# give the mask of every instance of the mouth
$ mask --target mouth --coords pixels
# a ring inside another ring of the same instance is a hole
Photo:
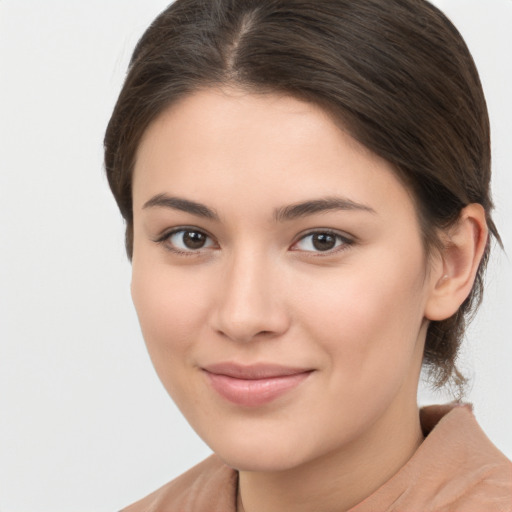
[[[271,364],[261,364],[246,366],[230,363],[221,363],[202,368],[211,386],[221,397],[234,404],[246,407],[257,407],[271,402],[294,389],[307,379],[314,370],[310,369],[289,367]]]

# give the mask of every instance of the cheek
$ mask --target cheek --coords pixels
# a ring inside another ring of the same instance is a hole
[[[357,272],[355,268],[331,280],[329,287],[314,287],[314,283],[309,283],[310,300],[302,302],[300,315],[304,320],[303,328],[308,331],[308,338],[314,340],[326,356],[321,385],[324,400],[317,403],[313,401],[310,405],[311,410],[316,409],[318,417],[323,414],[332,425],[332,439],[339,438],[340,432],[351,433],[358,432],[376,419],[403,389],[407,398],[415,397],[418,373],[421,366],[421,346],[422,304],[422,294],[418,286],[418,278],[422,273],[412,272],[407,275],[407,266],[389,267],[385,273],[382,267],[367,266],[365,272]]]
[[[390,361],[397,367],[402,360],[405,369],[409,363],[414,350],[423,319],[422,272],[418,265],[399,264],[384,254],[366,264],[343,268],[331,277],[329,283],[310,281],[304,287],[306,300],[301,303],[301,314],[306,328],[329,355],[331,365],[342,368],[340,374],[352,379],[362,380],[389,366]]]
[[[144,265],[134,262],[132,277],[132,297],[146,345],[151,358],[157,372],[167,388],[175,372],[169,371],[171,367],[176,370],[179,362],[186,358],[194,342],[201,337],[201,330],[205,326],[206,310],[204,296],[206,292],[203,286],[198,286],[197,278],[185,272],[173,272],[171,268],[154,265]]]

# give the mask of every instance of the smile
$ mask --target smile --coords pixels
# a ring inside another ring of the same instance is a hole
[[[230,402],[240,406],[255,407],[269,403],[296,387],[309,377],[313,370],[272,365],[265,365],[241,366],[230,363],[224,363],[210,366],[203,369],[212,388],[221,396]]]

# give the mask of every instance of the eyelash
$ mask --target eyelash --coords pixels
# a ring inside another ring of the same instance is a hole
[[[349,247],[354,244],[354,240],[333,230],[325,229],[317,229],[303,234],[291,245],[292,251],[300,252],[300,249],[292,249],[295,245],[304,240],[315,235],[327,235],[335,238],[337,244],[334,248],[323,251],[301,251],[316,257],[328,256],[345,250]],[[166,232],[161,236],[155,240],[156,243],[161,244],[169,251],[178,255],[191,256],[198,256],[202,254],[203,247],[196,250],[192,249],[187,250],[183,250],[169,244],[171,237],[179,233],[196,233],[204,236],[211,241],[214,238],[201,229],[185,226]]]
[[[192,249],[186,250],[182,250],[173,246],[169,243],[172,236],[173,236],[179,233],[193,233],[200,234],[204,236],[210,240],[214,240],[209,234],[204,231],[197,228],[184,226],[179,228],[174,229],[163,234],[159,238],[155,240],[155,242],[164,246],[166,250],[179,255],[190,256],[196,256],[201,255],[201,247],[197,250]]]
[[[314,257],[323,257],[332,255],[347,249],[354,244],[354,240],[346,235],[340,233],[329,229],[316,229],[303,234],[292,244],[292,248],[300,242],[305,240],[309,237],[312,237],[316,235],[327,235],[333,237],[337,245],[333,248],[325,251],[301,251],[308,253]],[[300,249],[291,249],[296,251],[300,251]]]

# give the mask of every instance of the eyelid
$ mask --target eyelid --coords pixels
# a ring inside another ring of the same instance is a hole
[[[211,247],[201,248],[196,250],[192,249],[188,250],[182,250],[168,243],[171,237],[177,233],[190,231],[191,232],[197,232],[204,235],[216,244],[215,238],[206,230],[195,226],[187,225],[185,226],[178,226],[165,230],[155,238],[153,240],[155,243],[163,245],[166,250],[175,254],[190,256],[196,256],[203,255],[206,250],[211,250]]]
[[[338,231],[331,228],[316,228],[300,234],[293,243],[290,248],[292,251],[301,252],[315,256],[328,256],[347,249],[349,247],[355,243],[355,238],[347,234],[348,233]],[[325,234],[333,236],[343,242],[341,244],[331,249],[324,251],[311,251],[299,249],[294,249],[293,247],[306,238],[316,234]]]

